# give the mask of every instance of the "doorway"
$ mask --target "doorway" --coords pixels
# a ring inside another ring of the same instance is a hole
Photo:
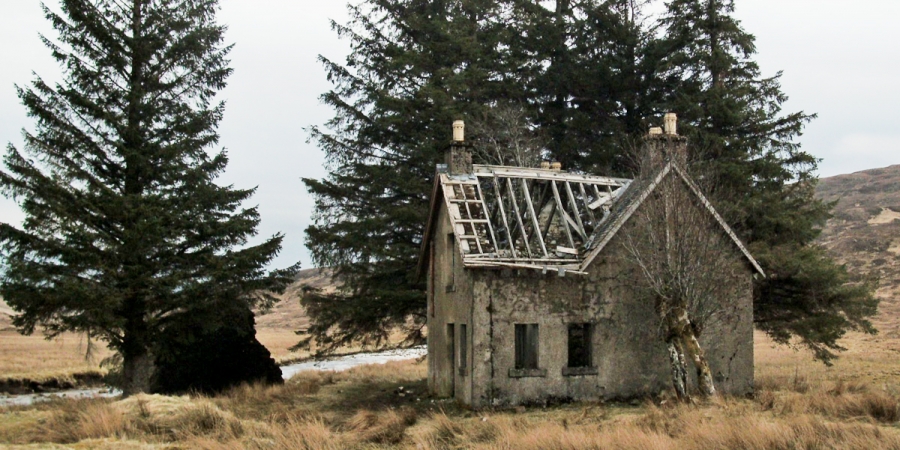
[[[449,374],[450,396],[451,398],[455,397],[455,382],[457,367],[456,368],[455,328],[453,323],[447,325],[447,329],[448,349],[447,356],[449,360],[450,369]]]

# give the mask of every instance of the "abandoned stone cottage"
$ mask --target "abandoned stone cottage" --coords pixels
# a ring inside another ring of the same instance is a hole
[[[677,162],[667,161],[651,178],[634,180],[568,173],[556,163],[538,168],[473,165],[470,152],[463,138],[462,122],[457,122],[445,165],[438,165],[418,274],[428,277],[428,386],[433,393],[475,407],[541,402],[551,399],[578,400],[620,399],[658,394],[672,388],[672,377],[666,347],[660,338],[653,304],[639,299],[620,279],[630,268],[619,240],[628,231],[629,220],[664,177],[680,177],[722,232],[709,235],[729,246],[745,271],[734,297],[720,300],[728,303],[731,313],[706,328],[700,338],[719,391],[743,396],[753,390],[752,276],[763,271]],[[666,133],[653,129],[646,144],[663,152],[685,151],[686,140],[676,135],[674,120],[667,120]]]

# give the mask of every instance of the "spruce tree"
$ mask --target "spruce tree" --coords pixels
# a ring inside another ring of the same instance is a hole
[[[757,281],[754,308],[756,325],[780,343],[787,343],[796,337],[820,359],[827,362],[835,356],[833,350],[840,349],[837,340],[849,330],[875,332],[868,319],[876,312],[877,303],[872,282],[853,278],[814,242],[830,213],[831,206],[815,198],[817,158],[802,150],[796,139],[802,134],[803,126],[816,116],[801,112],[783,113],[782,107],[787,98],[780,87],[780,74],[765,78],[753,58],[756,52],[753,36],[745,31],[733,16],[733,0],[671,0],[663,22],[667,30],[662,44],[668,53],[665,63],[680,82],[667,101],[668,109],[678,112],[680,132],[690,137],[693,157],[701,161],[698,168],[715,188],[720,208],[735,228],[748,242],[769,276]]]
[[[670,0],[664,15],[658,20],[643,13],[650,0],[558,1],[498,0],[462,1],[370,0],[353,9],[350,23],[334,28],[353,45],[346,65],[322,59],[335,89],[321,97],[337,112],[325,131],[313,127],[311,136],[328,155],[330,176],[324,181],[304,180],[317,199],[315,224],[309,228],[307,242],[317,265],[335,267],[346,289],[337,295],[307,295],[305,303],[313,319],[312,335],[334,346],[362,336],[384,338],[387,327],[424,320],[424,285],[411,279],[424,225],[434,168],[449,137],[448,123],[454,119],[478,119],[496,106],[512,104],[525,109],[523,116],[547,143],[547,153],[570,170],[632,177],[638,168],[628,155],[650,125],[659,125],[663,112],[678,112],[681,134],[688,135],[699,162],[693,169],[715,188],[719,206],[766,267],[770,276],[756,283],[756,324],[781,343],[798,336],[821,359],[833,358],[838,338],[848,330],[872,331],[868,319],[877,308],[870,283],[854,279],[813,243],[831,208],[814,198],[816,158],[801,149],[796,139],[814,115],[782,112],[785,96],[777,76],[764,78],[755,62],[754,40],[733,17],[731,0]]]
[[[215,22],[216,0],[135,0],[126,2],[103,0],[62,0],[60,14],[44,6],[44,12],[58,34],[58,40],[43,39],[65,72],[61,83],[53,86],[36,77],[30,87],[18,89],[19,96],[36,124],[34,133],[25,132],[24,152],[9,145],[0,182],[6,196],[16,199],[26,215],[23,227],[0,223],[0,238],[7,265],[0,286],[0,294],[19,313],[12,321],[22,332],[31,333],[41,326],[49,338],[71,330],[105,342],[123,358],[123,389],[126,395],[148,391],[163,346],[158,345],[171,325],[191,323],[210,329],[229,320],[216,312],[222,310],[249,309],[252,304],[273,302],[273,296],[259,292],[283,288],[290,280],[291,270],[266,272],[265,267],[279,250],[283,236],[279,234],[254,247],[247,244],[260,220],[256,208],[241,208],[254,191],[215,184],[228,162],[225,152],[212,153],[219,139],[216,129],[225,105],[214,101],[215,93],[226,86],[229,46],[223,45],[224,27]]]
[[[323,180],[303,179],[316,200],[314,224],[307,228],[307,245],[317,266],[334,268],[344,288],[335,294],[308,292],[302,301],[313,322],[309,331],[321,346],[332,347],[356,340],[377,345],[396,326],[408,326],[409,338],[416,340],[425,321],[425,283],[414,278],[437,163],[450,142],[452,122],[457,119],[474,120],[499,99],[516,104],[524,93],[508,81],[518,66],[510,55],[500,51],[501,44],[512,40],[497,1],[370,0],[349,8],[351,18],[347,24],[332,23],[337,34],[350,40],[352,51],[344,64],[320,57],[333,88],[320,98],[336,112],[325,128],[310,127],[311,137],[326,153],[329,176]]]
[[[628,156],[645,132],[652,118],[663,114],[663,94],[671,85],[659,55],[660,49],[656,23],[645,13],[647,0],[610,0],[595,2],[559,0],[553,6],[522,0],[516,0],[517,22],[511,25],[523,38],[509,42],[511,50],[532,56],[531,66],[537,68],[528,79],[520,79],[523,87],[534,94],[532,103],[536,125],[549,137],[548,148],[551,157],[561,162],[566,169],[620,176],[630,176],[638,169]]]

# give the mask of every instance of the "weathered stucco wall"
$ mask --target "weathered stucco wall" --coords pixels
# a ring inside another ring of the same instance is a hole
[[[476,331],[472,325],[473,299],[471,272],[464,269],[451,232],[451,225],[445,208],[441,208],[436,226],[432,248],[433,253],[432,262],[437,271],[429,270],[428,277],[428,355],[429,369],[428,384],[431,392],[441,397],[453,397],[466,404],[471,404],[472,382],[472,337]],[[466,325],[467,360],[465,365],[467,369],[460,374],[459,353],[461,323]],[[448,325],[453,324],[453,339],[451,343]]]
[[[445,397],[453,396],[461,402],[476,407],[541,402],[554,398],[569,400],[591,400],[625,398],[652,395],[671,390],[671,372],[653,304],[636,296],[633,287],[636,272],[617,236],[589,268],[587,276],[571,275],[560,277],[553,270],[545,274],[531,270],[463,270],[458,257],[453,271],[453,247],[448,245],[449,221],[442,207],[434,240],[433,273],[429,270],[429,386],[435,394]],[[743,283],[742,295],[723,301],[724,309],[707,324],[701,338],[719,392],[742,395],[753,391],[752,273],[748,264],[745,274],[730,282]],[[535,377],[509,377],[515,362],[515,324],[539,324],[539,368],[546,373]],[[563,373],[568,361],[568,325],[572,323],[590,323],[594,325],[592,336],[592,360],[596,373],[568,376]],[[467,374],[460,375],[459,364],[453,365],[451,349],[458,355],[459,324],[467,324]],[[450,346],[447,327],[451,322],[456,327],[455,344]],[[727,240],[724,234],[714,233],[709,238]],[[743,256],[734,251],[734,258],[743,260]],[[448,292],[451,277],[455,288]],[[629,232],[627,223],[620,234]]]
[[[660,337],[656,312],[652,303],[637,299],[627,280],[631,269],[615,253],[622,248],[612,243],[609,258],[598,258],[589,270],[589,275],[559,277],[554,271],[544,275],[534,271],[474,271],[473,293],[475,300],[473,319],[476,330],[484,330],[475,336],[474,349],[476,364],[473,375],[475,390],[472,405],[478,407],[545,401],[554,398],[569,400],[619,399],[658,394],[671,389],[671,373],[667,353]],[[730,300],[731,306],[709,323],[701,338],[718,390],[729,394],[742,395],[752,391],[753,371],[751,272],[748,267],[744,280],[746,296]],[[513,378],[508,375],[515,362],[515,325],[520,324],[539,323],[539,368],[547,372],[544,376]],[[574,375],[563,374],[568,361],[568,325],[573,323],[593,323],[592,360],[596,374]]]

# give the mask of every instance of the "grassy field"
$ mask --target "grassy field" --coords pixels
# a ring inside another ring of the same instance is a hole
[[[86,381],[98,381],[107,372],[100,368],[100,362],[111,353],[102,345],[96,345],[88,355],[88,343],[83,337],[75,334],[67,334],[53,341],[48,341],[39,335],[23,336],[10,329],[0,331],[0,387],[6,387],[36,383],[43,385],[51,384],[65,387],[82,384]]]
[[[94,342],[89,355],[87,342],[84,337],[76,334],[66,334],[49,342],[39,334],[23,336],[10,327],[0,327],[0,392],[4,391],[4,386],[38,384],[50,387],[57,385],[68,387],[78,384],[79,380],[93,382],[105,375],[107,371],[99,366],[101,361],[113,353],[101,343]],[[277,319],[281,325],[289,328],[279,328],[264,325],[257,328],[257,339],[268,348],[276,362],[283,365],[309,358],[317,351],[314,343],[310,348],[296,351],[290,349],[301,339],[285,322],[287,318]],[[339,350],[335,354],[346,354],[362,351],[363,347],[347,347]],[[403,336],[399,334],[393,336],[392,342],[400,342]]]
[[[886,290],[881,295],[890,296],[876,322],[881,332],[875,336],[851,334],[841,342],[848,349],[831,368],[813,361],[808,353],[774,345],[760,333],[756,337],[755,352],[758,393],[752,399],[725,398],[692,406],[657,400],[636,405],[611,403],[578,403],[542,408],[503,409],[474,412],[425,394],[426,363],[411,361],[364,367],[341,373],[311,373],[298,376],[280,387],[244,386],[215,397],[136,396],[125,400],[56,401],[31,407],[0,408],[0,448],[215,449],[219,448],[298,449],[361,449],[394,448],[423,449],[596,449],[605,448],[648,449],[841,449],[900,448],[900,316],[893,314],[895,292]],[[47,342],[38,336],[24,337],[7,330],[0,332],[0,366],[3,372],[36,378],[97,369],[95,365],[84,360],[85,343],[76,336],[65,336],[60,342]],[[295,359],[309,353],[289,351],[298,338],[292,331],[261,327],[257,335],[279,361]],[[95,358],[103,357],[105,350],[99,349]]]
[[[425,393],[426,364],[419,360],[363,367],[343,373],[305,373],[278,387],[244,386],[215,397],[142,395],[123,400],[61,400],[30,407],[0,408],[0,448],[109,449],[282,449],[367,449],[390,448],[427,449],[616,449],[843,449],[900,448],[900,315],[895,314],[897,293],[890,288],[879,292],[887,300],[875,323],[881,332],[875,336],[851,334],[841,342],[847,349],[831,368],[813,361],[809,353],[775,345],[758,332],[755,345],[757,393],[753,398],[724,398],[691,406],[658,399],[635,405],[612,403],[576,403],[543,408],[500,409],[475,412],[456,406],[452,401],[429,398]],[[39,336],[23,337],[8,329],[0,332],[0,372],[36,378],[96,370],[96,364],[84,360],[85,342],[77,336],[67,335],[60,341],[47,342]],[[308,352],[290,352],[298,337],[290,330],[262,326],[257,335],[280,362],[307,356]],[[97,350],[94,361],[107,354],[105,349]]]
[[[100,362],[112,353],[101,343],[95,343],[90,355],[87,354],[88,347],[85,338],[76,334],[67,334],[50,342],[40,335],[24,336],[11,329],[0,330],[0,386],[11,380],[22,380],[29,382],[45,383],[55,380],[61,381],[72,380],[79,376],[102,375],[107,371],[100,367]],[[301,339],[291,330],[262,328],[257,331],[257,337],[261,343],[269,349],[274,359],[280,364],[285,364],[310,357],[316,350],[315,346],[308,350],[293,351],[289,348],[293,346]],[[356,347],[348,347],[337,353],[350,353],[362,350]]]
[[[653,449],[845,449],[900,448],[900,365],[883,343],[865,335],[847,338],[848,353],[831,369],[814,362],[806,354],[781,347],[775,348],[763,338],[756,340],[758,392],[753,399],[726,398],[690,406],[669,401],[644,402],[638,405],[610,403],[579,403],[543,408],[500,409],[475,412],[458,407],[452,402],[424,396],[426,364],[421,360],[362,367],[341,373],[306,373],[278,387],[244,386],[215,397],[136,396],[125,400],[58,401],[33,407],[0,410],[0,443],[16,448],[162,448],[357,449],[396,448],[423,449],[598,449],[602,448]],[[875,345],[888,353],[871,351]]]

